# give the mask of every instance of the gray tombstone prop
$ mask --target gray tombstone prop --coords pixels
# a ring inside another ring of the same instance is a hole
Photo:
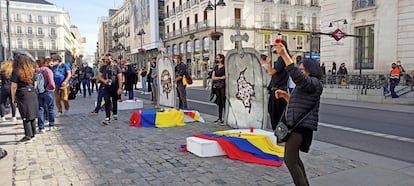
[[[157,93],[158,103],[161,106],[169,107],[171,108],[175,107],[175,97],[176,99],[174,84],[173,79],[174,81],[175,75],[174,68],[172,60],[163,52],[157,56],[157,69],[158,79],[157,77],[158,85],[158,89]]]
[[[225,66],[226,72],[226,91],[225,120],[228,125],[234,128],[250,128],[250,127],[263,129],[267,127],[267,108],[268,96],[266,80],[267,73],[265,74],[260,63],[260,54],[253,48],[242,48],[242,41],[248,41],[249,38],[247,34],[241,35],[239,25],[236,25],[237,29],[237,34],[231,37],[232,42],[238,42],[238,48],[229,51],[226,56]]]

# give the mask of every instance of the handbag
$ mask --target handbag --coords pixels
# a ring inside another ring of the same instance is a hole
[[[189,85],[193,84],[193,81],[190,75],[185,75],[184,77]]]
[[[284,110],[282,115],[275,129],[274,134],[277,138],[277,143],[282,143],[287,141],[291,133],[299,124],[303,122],[303,120],[309,116],[312,111],[316,109],[318,104],[312,109],[304,116],[297,122],[296,121],[295,125],[290,128],[286,124],[284,119],[286,114],[287,108]]]
[[[212,86],[214,88],[223,88],[224,86],[224,81],[216,80],[217,81],[213,81]]]

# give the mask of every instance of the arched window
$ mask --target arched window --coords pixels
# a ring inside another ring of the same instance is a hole
[[[172,56],[171,47],[172,46],[167,46],[167,54],[168,56]]]
[[[199,41],[198,39],[194,41],[194,46],[195,44],[194,48],[195,50],[193,51],[198,52],[200,51],[200,39]]]
[[[205,51],[209,51],[209,37],[204,37],[203,40],[203,50]]]
[[[173,47],[173,53],[174,55],[178,55],[179,53],[178,52],[178,48],[176,44],[174,44]]]
[[[192,42],[191,41],[187,41],[187,53],[191,53],[192,51]]]
[[[51,40],[51,49],[56,50],[57,49],[56,46],[56,40]]]
[[[185,52],[184,47],[184,43],[180,43],[179,45],[180,49],[180,54],[184,54]]]
[[[38,43],[39,49],[43,49],[44,48],[44,44],[42,39],[39,39]]]
[[[28,47],[29,49],[33,49],[33,40],[32,39],[28,39]]]
[[[19,49],[22,49],[23,47],[23,42],[21,38],[17,39],[17,45]]]

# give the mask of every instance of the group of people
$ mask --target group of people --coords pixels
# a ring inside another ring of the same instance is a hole
[[[50,58],[40,58],[36,60],[27,51],[15,50],[13,53],[13,61],[4,61],[1,65],[1,103],[0,101],[2,121],[6,120],[5,116],[5,107],[8,99],[10,102],[10,107],[12,111],[12,121],[16,121],[16,105],[18,109],[24,126],[25,136],[19,141],[24,142],[30,142],[34,139],[36,132],[45,133],[45,116],[48,120],[49,130],[55,130],[55,117],[59,117],[68,113],[69,109],[68,92],[68,83],[71,75],[71,71],[69,66],[62,62],[60,56],[54,55]],[[63,112],[62,102],[64,106],[65,110]],[[55,112],[55,105],[57,108],[57,112]],[[38,119],[36,125],[36,119]]]

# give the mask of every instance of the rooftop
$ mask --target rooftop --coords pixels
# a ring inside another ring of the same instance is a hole
[[[53,4],[45,0],[10,0],[13,1],[18,2],[31,3],[42,4],[53,5]]]

